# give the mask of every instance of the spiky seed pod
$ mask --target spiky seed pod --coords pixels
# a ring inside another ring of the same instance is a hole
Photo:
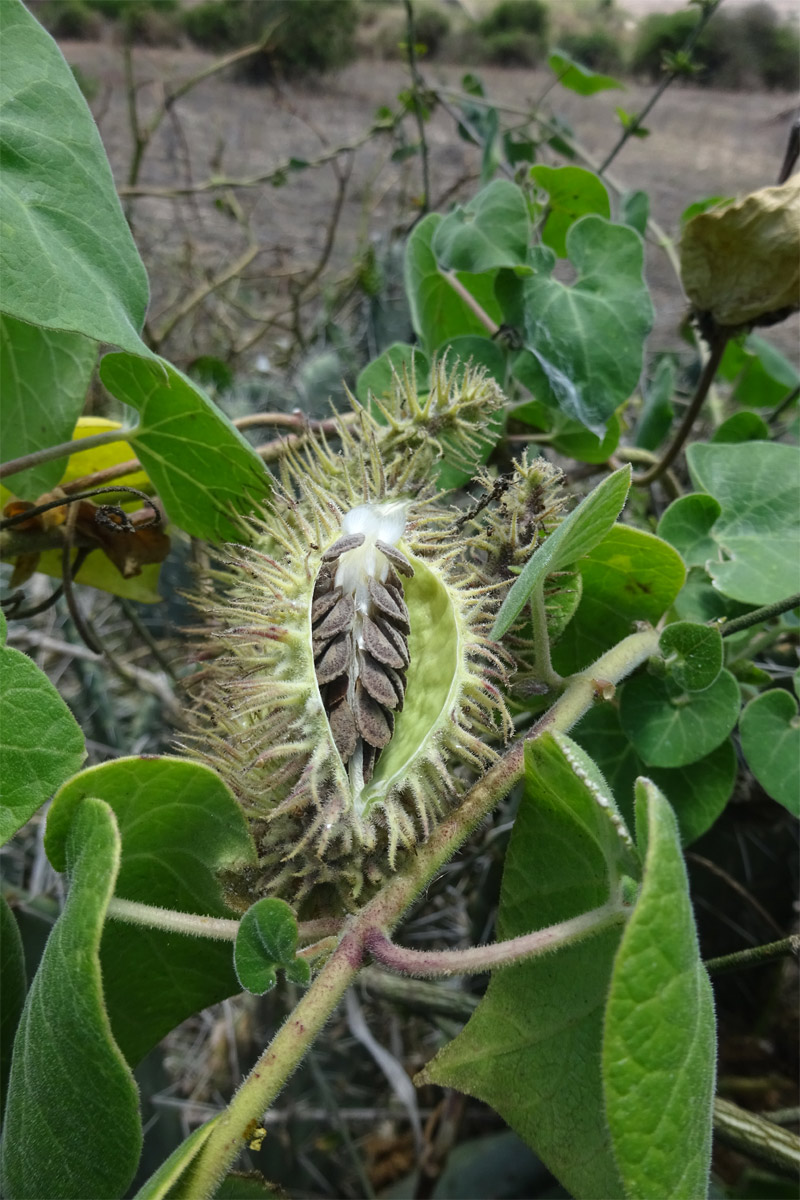
[[[493,480],[484,469],[478,475],[478,480],[493,503],[482,504],[479,514],[469,515],[464,523],[470,535],[470,552],[476,565],[476,572],[486,585],[510,583],[542,542],[563,518],[565,505],[561,471],[541,457],[529,457],[526,450],[508,475]],[[546,578],[544,593],[548,632],[551,641],[558,637],[577,607],[581,593],[581,575],[576,571],[559,571]],[[504,646],[514,660],[514,690],[526,694],[538,685],[529,612],[525,609],[504,639]]]
[[[208,762],[230,783],[252,822],[260,855],[259,878],[248,882],[251,892],[280,894],[298,900],[333,888],[346,906],[384,878],[494,759],[512,727],[498,686],[505,681],[507,660],[487,635],[500,594],[496,580],[482,577],[476,525],[471,538],[447,536],[455,514],[432,495],[429,481],[444,446],[426,433],[422,414],[448,415],[449,450],[469,456],[472,441],[458,441],[460,404],[479,405],[482,397],[490,416],[503,398],[480,369],[447,374],[441,366],[435,374],[435,401],[416,402],[412,379],[396,379],[379,423],[355,401],[358,425],[340,427],[341,452],[335,454],[323,440],[286,454],[269,510],[252,518],[253,540],[229,565],[220,595],[200,601],[212,620],[219,655],[202,676],[202,696],[192,720],[189,749]]]

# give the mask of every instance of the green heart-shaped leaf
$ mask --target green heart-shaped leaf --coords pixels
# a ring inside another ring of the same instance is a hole
[[[241,987],[257,995],[261,995],[276,986],[278,969],[284,970],[288,979],[298,984],[307,985],[310,979],[310,967],[306,961],[297,957],[298,930],[294,912],[286,902],[275,898],[263,898],[251,906],[242,918],[234,949],[234,965]]]
[[[729,671],[722,670],[713,684],[701,691],[683,692],[670,680],[643,673],[626,682],[622,689],[620,701],[620,719],[622,727],[645,764],[658,767],[682,767],[706,756],[727,738],[737,721],[740,704],[740,694],[737,682]]]
[[[678,687],[691,691],[699,691],[713,684],[722,668],[723,658],[722,638],[719,629],[702,624],[682,621],[666,626],[659,640],[660,649],[665,658],[669,672]]]

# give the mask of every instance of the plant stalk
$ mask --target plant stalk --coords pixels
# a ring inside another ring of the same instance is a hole
[[[416,898],[472,832],[524,774],[524,740],[519,740],[475,783],[458,807],[438,826],[405,867],[368,904],[347,922],[338,945],[296,1008],[240,1087],[226,1111],[220,1116],[191,1169],[180,1195],[188,1200],[210,1200],[228,1168],[247,1145],[246,1129],[253,1119],[260,1120],[331,1015],[362,966],[369,938],[377,931],[392,932]],[[551,729],[567,732],[593,703],[655,653],[658,648],[658,633],[652,629],[631,635],[605,654],[584,672],[571,677],[562,696],[528,733],[525,741]]]
[[[461,974],[477,974],[494,970],[536,957],[581,940],[614,925],[624,923],[630,911],[613,902],[565,921],[507,940],[461,950],[421,951],[396,945],[380,930],[370,930],[365,940],[366,949],[383,967],[416,977],[438,978]]]
[[[659,461],[642,475],[632,477],[632,483],[640,487],[647,486],[662,475],[678,455],[691,432],[695,421],[709,392],[727,344],[727,334],[718,332],[711,344],[709,356],[703,368],[694,394],[682,422],[671,443]]]
[[[7,477],[55,459],[69,457],[73,454],[99,446],[128,440],[126,435],[132,431],[121,429],[109,430],[82,438],[72,440],[52,446],[46,447],[15,459],[0,464],[0,479]]]

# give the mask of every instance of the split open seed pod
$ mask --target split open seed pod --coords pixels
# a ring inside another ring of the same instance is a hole
[[[285,455],[283,476],[266,511],[252,518],[252,542],[207,582],[200,604],[210,619],[213,658],[200,677],[200,697],[187,742],[193,756],[209,762],[233,789],[251,822],[260,857],[259,873],[242,887],[242,900],[269,893],[306,903],[305,911],[329,905],[332,892],[344,908],[382,881],[460,798],[473,780],[494,761],[512,729],[501,690],[511,661],[488,636],[495,610],[515,575],[507,569],[513,553],[490,554],[494,525],[482,512],[464,517],[430,487],[441,448],[423,429],[420,404],[408,402],[414,379],[403,378],[381,402],[381,422],[354,401],[359,422],[340,426],[338,451],[321,441]],[[558,471],[544,463],[517,488],[524,503],[519,522],[529,552],[556,520]],[[461,369],[457,375],[438,370],[431,389],[451,389],[428,407],[454,409],[462,392],[473,405],[480,390],[488,418],[503,401],[498,388],[483,372]],[[507,537],[515,516],[498,522]]]

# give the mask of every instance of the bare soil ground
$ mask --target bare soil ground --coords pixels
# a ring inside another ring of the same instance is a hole
[[[254,241],[259,255],[245,270],[233,308],[212,298],[196,305],[175,328],[164,349],[179,359],[220,348],[219,323],[226,325],[227,346],[251,342],[246,355],[275,352],[276,344],[292,338],[285,299],[287,273],[313,269],[325,246],[337,188],[332,166],[291,173],[284,187],[265,184],[229,193],[207,192],[182,198],[136,197],[129,214],[153,283],[152,326],[159,327],[202,282],[228,266]],[[138,181],[145,187],[170,188],[198,184],[214,176],[248,177],[270,172],[289,158],[316,159],[327,149],[358,139],[369,128],[378,105],[396,106],[397,92],[409,83],[400,63],[360,62],[322,81],[275,88],[240,84],[220,75],[210,78],[180,100],[163,121],[145,155]],[[726,93],[674,86],[659,102],[648,122],[651,137],[626,143],[610,173],[624,187],[645,189],[651,197],[651,214],[672,237],[677,233],[681,211],[691,202],[710,195],[737,195],[775,182],[793,113],[792,97],[782,94]],[[411,224],[420,190],[419,158],[391,162],[392,143],[386,135],[371,139],[355,153],[325,281],[344,276],[372,238]],[[133,147],[120,49],[106,44],[68,43],[62,46],[67,59],[100,84],[93,106],[118,185],[126,184]],[[586,99],[557,88],[546,101],[599,161],[619,136],[615,105],[637,112],[651,92],[632,84],[625,92],[611,91]],[[478,187],[479,160],[475,148],[457,136],[452,118],[439,108],[428,127],[433,200],[467,199]],[[213,59],[195,50],[136,47],[133,61],[142,120],[155,110],[166,88],[210,65]],[[651,347],[675,345],[684,304],[675,275],[662,249],[648,247],[648,277],[658,315]],[[552,78],[546,70],[481,69],[487,95],[500,104],[523,109],[543,93]],[[462,72],[458,68],[425,64],[428,82],[458,88]],[[798,325],[794,320],[769,334],[787,352],[796,353]]]

